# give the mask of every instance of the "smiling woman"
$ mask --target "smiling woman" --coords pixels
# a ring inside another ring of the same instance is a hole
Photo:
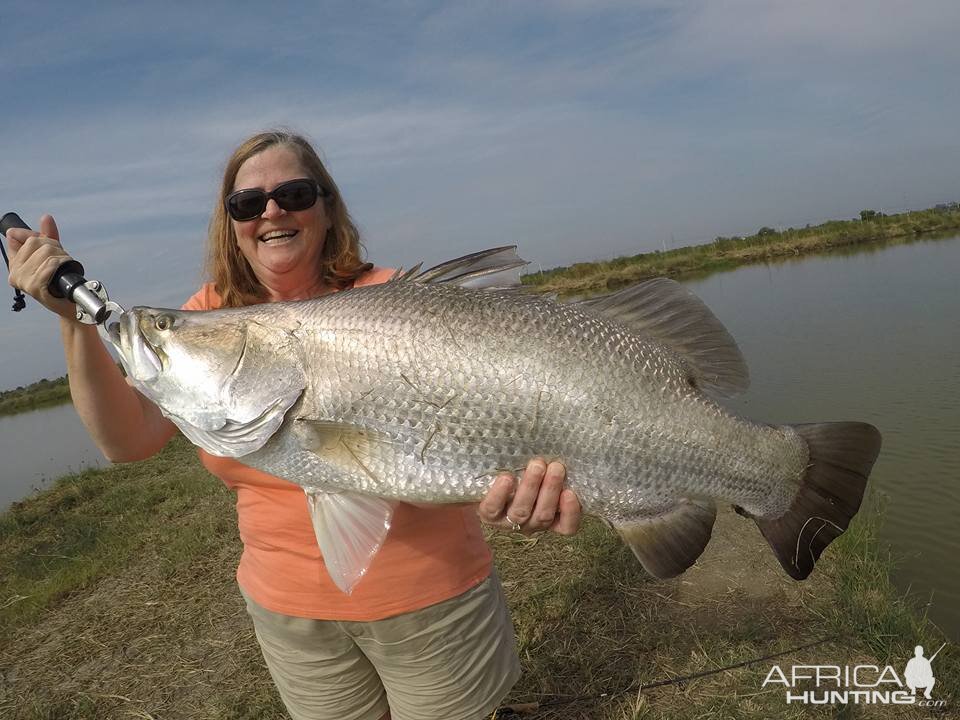
[[[211,222],[208,253],[208,272],[222,298],[222,307],[235,307],[266,300],[301,299],[349,286],[374,265],[362,261],[359,233],[348,212],[337,185],[310,145],[297,136],[283,133],[265,133],[251,138],[237,149],[226,167],[221,188],[222,203],[215,207]],[[315,193],[300,198],[290,195],[289,183],[307,178],[317,189]],[[251,215],[262,203],[261,213]],[[299,202],[312,197],[314,203]]]
[[[200,451],[204,465],[236,493],[238,522],[244,547],[237,576],[268,665],[289,713],[295,720],[333,718],[482,717],[490,713],[517,679],[519,667],[510,620],[477,513],[487,522],[525,532],[549,529],[569,535],[578,529],[581,509],[574,493],[563,489],[565,470],[561,463],[532,459],[518,484],[510,473],[497,477],[478,505],[424,506],[398,502],[376,557],[353,594],[344,594],[335,582],[337,544],[319,550],[307,501],[300,487],[226,456],[207,444],[217,455]],[[187,311],[234,307],[307,299],[388,280],[394,271],[363,261],[359,235],[337,188],[313,148],[304,138],[281,131],[255,135],[235,150],[227,164],[209,231],[209,272],[212,280],[185,303]],[[157,453],[174,435],[177,429],[152,401],[126,383],[92,327],[76,323],[71,305],[48,295],[46,287],[53,269],[67,259],[52,217],[42,218],[39,233],[11,230],[11,281],[60,315],[71,389],[78,412],[98,446],[113,461],[139,460]],[[269,432],[285,420],[284,410],[302,399],[295,373],[283,374],[291,388],[281,402],[264,372],[284,354],[256,355],[248,332],[271,334],[277,329],[267,323],[228,338],[208,333],[206,347],[234,352],[187,358],[192,372],[187,424],[205,433],[242,441],[250,428]],[[184,362],[161,337],[177,329],[181,314],[168,311],[142,317],[131,311],[111,333],[114,339],[125,337],[124,353],[136,377],[162,380],[168,366]],[[217,386],[216,398],[206,395],[210,378],[243,366],[243,384]],[[449,633],[453,617],[466,617],[482,634]],[[391,652],[376,657],[361,645],[390,637]],[[250,416],[248,400],[265,394],[274,400]],[[445,645],[444,656],[419,652],[424,640]],[[221,390],[232,400],[227,413],[220,412]],[[344,620],[362,624],[362,631],[344,629]]]
[[[233,223],[240,251],[272,301],[297,300],[313,297],[326,291],[322,278],[318,277],[315,269],[320,267],[327,235],[332,226],[323,203],[314,202],[309,206],[295,210],[280,208],[277,198],[268,196],[263,211],[254,216]],[[229,197],[236,201],[238,193],[249,193],[251,189],[274,191],[306,173],[296,153],[284,146],[278,145],[258,153],[242,164],[234,180],[234,193]]]

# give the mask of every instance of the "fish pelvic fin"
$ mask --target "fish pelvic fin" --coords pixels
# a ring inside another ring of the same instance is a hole
[[[788,574],[796,580],[805,579],[812,571],[817,560],[829,544],[843,533],[860,507],[867,480],[881,447],[881,436],[877,428],[869,424],[856,422],[834,422],[790,426],[808,443],[810,460],[799,490],[788,511],[779,518],[767,519],[751,516]],[[749,515],[739,509],[740,514]]]
[[[630,547],[647,572],[660,579],[670,578],[680,574],[690,567],[703,552],[710,538],[716,515],[716,507],[711,499],[683,499],[659,514],[613,523],[623,539]]]
[[[305,488],[310,517],[327,572],[339,589],[348,594],[366,573],[373,559],[382,546],[389,530],[396,503],[381,498],[353,493],[337,493]]]

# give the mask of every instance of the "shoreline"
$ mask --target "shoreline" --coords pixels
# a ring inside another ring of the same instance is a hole
[[[892,215],[870,216],[866,220],[830,221],[816,226],[780,231],[768,227],[762,228],[754,235],[742,237],[717,237],[712,243],[618,257],[607,261],[585,262],[551,269],[522,276],[523,283],[538,291],[565,294],[603,292],[656,277],[687,279],[758,263],[826,253],[836,249],[883,244],[930,234],[960,229],[960,207],[942,210],[932,209]]]
[[[71,400],[67,376],[65,375],[52,381],[44,378],[29,385],[0,392],[0,417],[26,412],[62,404]]]
[[[511,703],[539,703],[534,720],[586,717],[597,719],[735,717],[751,720],[785,716],[789,709],[780,690],[761,687],[771,662],[760,662],[687,682],[639,692],[639,685],[696,674],[786,651],[778,664],[890,664],[899,672],[917,644],[937,648],[947,637],[925,617],[921,600],[896,591],[889,576],[897,561],[876,538],[883,512],[874,495],[845,534],[828,549],[807,581],[795,582],[784,573],[753,523],[723,508],[706,552],[693,568],[677,578],[659,581],[647,576],[618,536],[601,522],[589,519],[574,538],[488,532],[515,625],[524,676],[506,699]],[[240,547],[232,493],[202,469],[193,446],[180,436],[150,460],[69,475],[0,515],[0,715],[18,720],[160,717],[284,718],[263,663],[234,578]],[[951,711],[960,699],[960,664],[949,644],[938,659],[935,697],[947,699]],[[836,707],[804,708],[803,717],[835,717]],[[893,710],[879,705],[877,718]],[[802,648],[823,639],[819,648]]]

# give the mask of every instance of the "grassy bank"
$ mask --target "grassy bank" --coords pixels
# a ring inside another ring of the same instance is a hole
[[[675,278],[701,274],[779,258],[822,252],[837,248],[875,243],[960,228],[960,208],[952,205],[948,207],[891,215],[881,215],[864,210],[862,220],[832,221],[815,226],[778,231],[768,227],[762,228],[754,235],[743,237],[718,237],[712,243],[622,257],[602,262],[579,263],[524,276],[524,282],[546,292],[575,293],[593,292],[611,289],[653,277],[664,276]]]
[[[67,377],[63,376],[54,380],[42,379],[27,386],[4,391],[0,391],[0,416],[33,410],[60,404],[70,400],[69,387]]]
[[[900,673],[915,644],[936,648],[943,640],[908,598],[900,597],[888,579],[892,560],[875,543],[877,516],[864,511],[843,539],[831,547],[808,582],[796,583],[784,575],[749,520],[722,512],[709,549],[695,567],[679,578],[659,582],[647,577],[615,535],[602,523],[589,521],[577,537],[528,539],[511,533],[490,535],[514,617],[524,674],[508,701],[539,706],[529,717],[539,719],[888,717],[930,717],[930,710],[864,706],[844,711],[785,704],[782,688],[760,687],[772,663],[893,664]],[[188,718],[278,719],[284,717],[263,664],[233,578],[239,550],[232,495],[200,468],[193,449],[180,438],[158,456],[146,462],[75,474],[0,516],[0,717],[17,719]],[[960,676],[955,647],[948,645],[937,659],[935,698],[949,698],[954,713],[960,700]],[[821,645],[743,667],[644,691],[639,686],[716,669],[821,641]]]

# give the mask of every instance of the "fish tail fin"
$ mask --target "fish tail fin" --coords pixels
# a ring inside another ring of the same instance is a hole
[[[707,499],[690,499],[684,498],[659,513],[617,522],[614,525],[626,544],[630,547],[647,572],[660,579],[673,577],[680,574],[690,567],[702,553],[710,538],[716,514],[714,501]]]
[[[833,422],[790,426],[808,443],[809,463],[800,488],[788,511],[778,518],[768,519],[751,516],[774,551],[780,563],[790,576],[798,580],[806,578],[827,546],[844,532],[860,506],[868,477],[880,450],[881,435],[875,426],[857,422]]]

